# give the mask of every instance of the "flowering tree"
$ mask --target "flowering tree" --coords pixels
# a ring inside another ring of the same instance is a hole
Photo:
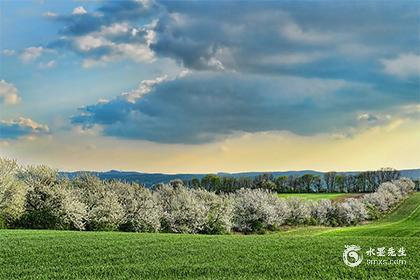
[[[336,209],[335,205],[333,205],[332,201],[328,199],[323,199],[312,205],[311,211],[311,216],[313,217],[317,224],[329,226],[331,225],[335,225],[336,221],[335,217]]]
[[[344,202],[340,203],[339,202],[336,206],[337,220],[340,225],[349,225],[356,224],[367,219],[368,215],[367,211],[363,202],[357,199],[350,198]]]
[[[204,212],[205,219],[204,224],[201,230],[202,233],[213,234],[225,233],[230,232],[232,225],[232,217],[233,213],[232,204],[229,197],[224,195],[218,195],[213,192],[209,192],[202,189],[198,189],[192,191],[197,201],[199,201]]]
[[[90,174],[81,174],[80,176],[72,180],[72,185],[76,190],[80,199],[80,201],[86,205],[87,216],[86,227],[90,230],[116,230],[123,221],[124,214],[124,210],[118,199],[117,194],[107,185],[96,177]]]
[[[233,221],[234,229],[243,232],[257,232],[272,227],[276,224],[276,217],[277,217],[275,204],[276,198],[272,193],[266,190],[258,189],[253,190],[251,189],[241,189],[232,195],[233,207]]]
[[[168,185],[162,185],[157,188],[155,194],[163,210],[161,222],[162,229],[167,232],[184,233],[197,233],[203,230],[206,218],[206,210],[203,204],[198,201],[196,196],[193,195],[188,189],[181,185],[179,185],[175,188]]]
[[[0,158],[0,228],[3,222],[5,226],[13,224],[17,220],[22,216],[25,210],[25,199],[27,188],[21,181],[17,180],[16,175],[19,169],[19,167],[16,162],[17,161],[6,159]]]
[[[297,224],[302,224],[308,221],[311,216],[311,211],[310,202],[297,198],[291,198],[287,200],[288,206],[290,210],[290,217],[288,221],[289,223],[294,225]]]
[[[128,184],[116,181],[110,183],[109,188],[114,190],[117,194],[119,202],[123,208],[124,216],[120,225],[120,229],[127,231],[150,232],[155,232],[160,230],[160,220],[162,216],[162,209],[156,199],[152,194],[150,190],[136,184]]]

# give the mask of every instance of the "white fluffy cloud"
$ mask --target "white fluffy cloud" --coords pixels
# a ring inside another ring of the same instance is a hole
[[[420,56],[413,53],[408,53],[406,54],[401,54],[397,57],[392,59],[381,59],[380,61],[384,67],[384,72],[391,75],[394,75],[400,78],[419,77],[420,75]]]
[[[13,84],[9,83],[8,83],[4,80],[0,80],[0,101],[5,104],[11,104],[11,105],[19,103],[21,99],[18,94],[18,90],[17,89]]]
[[[87,12],[83,6],[79,6],[75,8],[74,8],[72,12],[73,15],[82,15],[87,13]]]
[[[146,80],[141,81],[138,87],[132,91],[125,93],[121,94],[127,101],[131,103],[135,103],[138,99],[142,97],[146,94],[150,92],[156,85],[168,80],[168,75],[163,75],[165,76],[161,76],[154,79]]]
[[[132,27],[125,23],[116,23],[111,25],[102,27],[99,31],[90,33],[82,36],[76,36],[72,38],[74,45],[80,52],[87,53],[93,52],[104,48],[108,49],[108,53],[96,58],[85,58],[82,64],[83,68],[88,68],[100,65],[104,65],[108,62],[115,61],[121,59],[128,58],[138,62],[152,62],[155,58],[154,53],[149,46],[153,43],[154,37],[153,31],[146,27],[139,29]],[[127,36],[128,38],[135,39],[139,32],[144,33],[144,41],[135,42],[116,42],[111,39],[114,37],[123,36]]]
[[[35,137],[35,136],[49,133],[49,127],[46,125],[40,124],[36,122],[29,118],[19,117],[18,119],[4,120],[0,121],[0,139],[18,139],[24,137]]]
[[[30,47],[28,48],[27,48],[21,53],[20,58],[23,62],[29,62],[33,60],[34,60],[40,56],[41,56],[44,51],[44,48],[42,47]]]

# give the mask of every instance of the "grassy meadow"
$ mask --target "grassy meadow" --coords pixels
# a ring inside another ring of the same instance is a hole
[[[207,235],[128,233],[116,232],[86,232],[31,230],[0,230],[0,279],[7,279],[189,279],[279,279],[283,278],[296,279],[368,279],[417,279],[420,274],[418,246],[420,242],[420,193],[415,193],[408,198],[390,215],[374,223],[351,227],[341,228],[309,227],[288,229],[281,232],[262,235]],[[354,268],[348,267],[343,263],[342,256],[344,245],[360,245],[365,252],[369,247],[406,247],[406,265],[369,265],[365,262]]]
[[[340,200],[346,199],[351,197],[360,196],[360,194],[354,193],[280,193],[276,195],[281,198],[290,198],[294,197],[303,199],[308,200],[315,200],[315,201],[323,199]]]

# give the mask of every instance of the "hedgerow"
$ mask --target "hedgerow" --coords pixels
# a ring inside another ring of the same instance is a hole
[[[104,181],[89,173],[81,174],[71,179],[59,175],[58,171],[45,166],[19,166],[15,161],[0,158],[0,227],[19,228],[69,229],[78,230],[116,230],[142,232],[162,232],[220,234],[234,231],[248,233],[263,232],[267,230],[275,230],[284,225],[294,226],[303,225],[346,226],[378,218],[392,209],[402,200],[414,191],[415,185],[410,179],[404,178],[382,183],[374,193],[366,194],[356,199],[352,198],[341,202],[334,202],[330,200],[310,201],[295,198],[287,199],[279,198],[267,189],[241,189],[226,195],[202,189],[192,189],[185,186],[181,180],[175,180],[167,184],[162,184],[151,190],[137,184],[115,181]]]

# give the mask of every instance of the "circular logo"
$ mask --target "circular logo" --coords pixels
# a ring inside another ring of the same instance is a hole
[[[343,254],[343,260],[346,265],[350,267],[355,267],[359,265],[362,261],[363,260],[363,256],[361,252],[357,252],[361,250],[361,247],[354,245],[346,245]]]

